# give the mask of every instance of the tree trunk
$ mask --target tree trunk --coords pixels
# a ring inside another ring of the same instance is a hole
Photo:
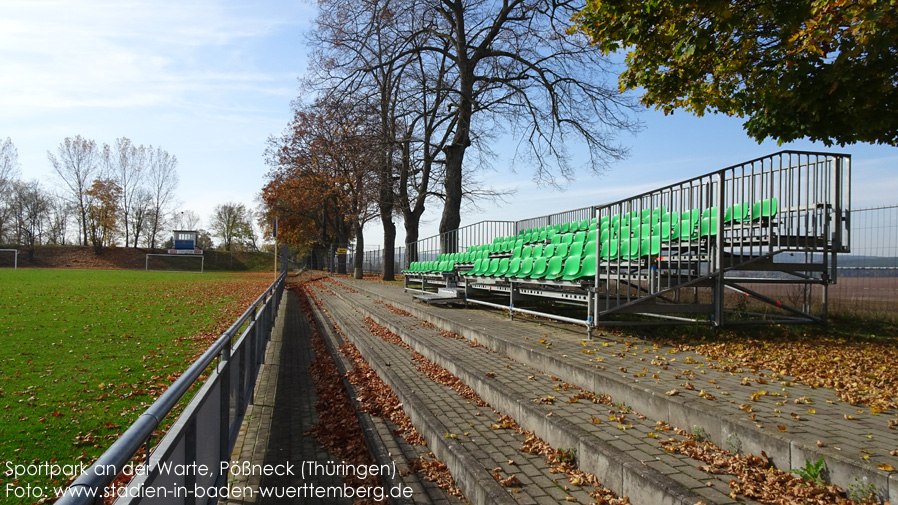
[[[417,242],[419,238],[419,227],[420,217],[413,214],[408,214],[404,220],[405,234],[406,257],[408,265],[409,264],[414,261],[418,261],[418,257]]]
[[[464,145],[452,145],[446,149],[445,198],[444,208],[439,228],[442,254],[456,252],[457,246],[454,233],[460,226],[460,212],[462,201],[462,163],[465,149]]]
[[[354,279],[363,279],[364,253],[364,248],[363,225],[359,220],[356,220],[354,224],[356,241],[354,259]]]

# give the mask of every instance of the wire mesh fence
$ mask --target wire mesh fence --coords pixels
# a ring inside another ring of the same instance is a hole
[[[856,315],[870,315],[892,319],[898,319],[898,254],[898,205],[892,205],[852,210],[850,219],[851,239],[851,253],[840,254],[837,259],[837,268],[838,276],[836,284],[829,287],[830,313]]]

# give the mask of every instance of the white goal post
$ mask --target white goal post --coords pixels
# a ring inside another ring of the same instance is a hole
[[[16,249],[0,249],[0,252],[13,252],[14,254],[14,270],[17,270],[17,262],[18,250]]]
[[[199,271],[193,270],[188,270],[180,269],[180,266],[174,269],[165,268],[161,269],[155,269],[152,271],[178,272],[195,273],[204,273],[204,255],[200,254],[166,254],[148,253],[146,256],[146,263],[145,270],[150,272],[150,257],[163,257],[167,259],[161,263],[170,264],[170,260],[176,260],[181,264],[189,258],[200,259]]]

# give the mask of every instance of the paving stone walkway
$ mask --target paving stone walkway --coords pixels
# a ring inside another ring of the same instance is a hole
[[[878,469],[880,465],[898,466],[898,458],[888,453],[898,448],[898,430],[887,429],[887,420],[895,417],[894,411],[872,416],[869,409],[840,401],[834,391],[823,388],[810,388],[774,371],[728,373],[714,370],[707,358],[635,338],[622,338],[599,333],[588,342],[581,328],[542,321],[511,321],[499,311],[430,306],[415,301],[400,287],[383,283],[340,278],[335,281],[360,291],[357,295],[337,289],[338,294],[377,311],[375,301],[386,302],[445,329],[475,340],[504,355],[597,393],[606,393],[652,420],[662,420],[685,430],[701,430],[713,441],[724,448],[733,447],[755,454],[765,451],[780,469],[801,468],[805,462],[825,458],[831,481],[846,489],[854,485],[873,484],[882,499],[898,501],[898,474]],[[666,394],[676,388],[677,395]]]
[[[266,351],[265,362],[260,369],[253,402],[249,405],[232,456],[232,464],[293,465],[295,475],[265,476],[257,472],[229,477],[229,484],[233,487],[249,486],[257,490],[299,488],[308,484],[324,487],[342,486],[342,478],[325,476],[303,479],[298,466],[305,462],[333,463],[336,459],[312,437],[304,434],[318,422],[315,404],[314,385],[307,370],[315,358],[309,341],[307,328],[293,292],[285,291],[276,325]],[[230,499],[226,505],[298,503],[296,498],[280,497],[264,497],[256,495]],[[298,500],[303,503],[316,504],[351,504],[352,500],[313,498]]]
[[[265,363],[261,366],[253,399],[248,408],[232,454],[231,465],[293,465],[293,475],[266,476],[253,472],[229,476],[230,488],[249,486],[255,492],[251,495],[231,498],[220,503],[231,505],[304,503],[314,505],[351,504],[354,499],[337,497],[335,492],[329,496],[315,497],[311,488],[332,490],[343,485],[342,475],[302,476],[300,465],[310,462],[333,467],[340,462],[313,437],[305,434],[318,423],[315,387],[308,370],[316,358],[311,344],[309,324],[297,303],[297,295],[288,289],[284,295],[271,339],[266,350]],[[373,451],[395,460],[397,469],[401,472],[408,469],[408,461],[428,453],[427,448],[415,449],[394,434],[396,427],[387,422],[362,414],[365,421],[366,442]],[[428,505],[461,505],[461,501],[414,473],[397,476],[391,484],[405,486],[413,490],[413,500],[392,500],[395,504],[416,503]],[[263,496],[258,492],[264,489],[284,495],[288,489],[294,490],[293,496]],[[378,464],[391,462],[378,460]]]

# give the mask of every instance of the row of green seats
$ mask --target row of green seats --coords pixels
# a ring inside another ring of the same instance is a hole
[[[580,254],[571,255],[566,258],[561,256],[539,257],[494,258],[490,260],[476,260],[473,271],[469,271],[466,275],[478,277],[492,277],[513,280],[573,281],[585,278],[591,278],[595,276],[596,257],[594,253],[585,256]]]
[[[488,264],[490,255],[512,252],[510,259],[545,256],[537,247],[567,245],[572,257],[578,250],[586,255],[595,253],[597,241],[603,244],[600,254],[602,261],[620,258],[631,259],[641,256],[636,251],[648,251],[645,255],[657,254],[650,251],[660,250],[662,244],[677,241],[688,241],[717,235],[720,213],[717,206],[702,210],[694,209],[681,212],[667,212],[664,206],[625,214],[559,224],[521,230],[518,234],[505,237],[496,237],[491,244],[472,245],[464,252],[441,254],[435,262],[414,262],[406,272],[445,272],[440,267],[454,269],[455,263],[470,264],[480,260]],[[771,219],[778,214],[778,203],[776,197],[751,204],[743,203],[727,207],[724,212],[724,224],[753,223]]]
[[[444,260],[442,261],[415,261],[411,263],[408,269],[402,271],[402,273],[447,273],[455,271],[455,261]]]

